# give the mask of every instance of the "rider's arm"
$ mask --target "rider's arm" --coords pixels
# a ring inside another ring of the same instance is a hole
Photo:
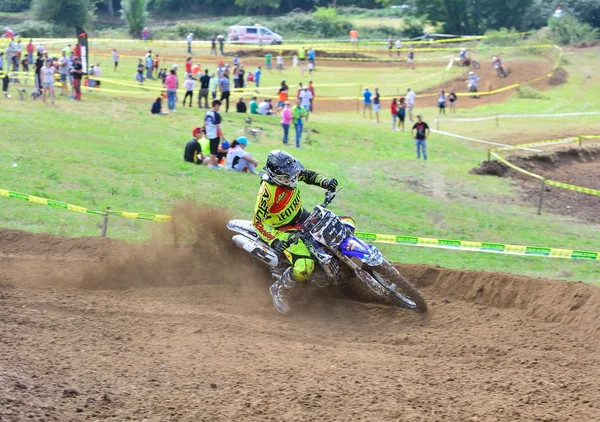
[[[268,217],[272,206],[274,202],[274,193],[269,188],[268,183],[262,183],[255,208],[253,223],[254,227],[255,227],[260,238],[270,245],[276,238],[277,230],[265,223],[265,221]]]
[[[299,180],[302,181],[307,184],[312,185],[322,186],[322,182],[327,179],[326,178],[313,171],[306,169],[302,170],[299,176]]]

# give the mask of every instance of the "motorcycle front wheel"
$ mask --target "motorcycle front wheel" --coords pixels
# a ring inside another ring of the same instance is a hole
[[[480,69],[480,64],[476,60],[472,60],[471,63],[473,67],[473,68],[478,69]]]
[[[414,311],[419,313],[423,313],[427,312],[427,305],[425,300],[417,289],[407,280],[387,261],[377,266],[369,267],[363,267],[365,271],[369,273],[380,285],[386,289],[388,298],[397,306]]]

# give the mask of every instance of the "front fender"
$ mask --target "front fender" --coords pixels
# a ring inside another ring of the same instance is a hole
[[[374,246],[365,243],[355,237],[352,236],[343,241],[340,247],[340,251],[346,256],[350,258],[357,258],[364,264],[370,266],[375,266],[383,263],[384,259],[380,251]]]

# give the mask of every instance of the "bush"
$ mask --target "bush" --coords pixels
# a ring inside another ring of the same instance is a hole
[[[517,88],[517,92],[519,97],[525,99],[535,99],[533,100],[542,99],[547,99],[548,97],[537,90],[529,86],[521,86]]]
[[[144,28],[148,19],[147,5],[146,0],[122,0],[121,5],[121,18],[126,21],[131,35],[137,37]]]
[[[567,15],[559,19],[551,17],[548,22],[553,39],[558,43],[564,45],[574,43],[589,42],[593,42],[597,40],[599,36],[599,30],[586,23],[580,21],[572,15]]]
[[[490,30],[485,32],[485,37],[482,41],[483,44],[493,46],[508,46],[517,44],[522,38],[516,30],[510,29],[502,28],[498,30]]]
[[[402,36],[409,38],[415,38],[423,36],[425,28],[423,23],[420,19],[412,17],[406,17],[404,20],[404,28],[402,32]]]
[[[194,34],[194,38],[198,40],[206,40],[210,39],[212,35],[222,34],[226,36],[228,32],[228,28],[224,26],[211,24],[212,25],[205,25],[197,23],[188,22],[186,23],[180,23],[173,26],[162,28],[153,28],[153,39],[183,39],[190,32]]]
[[[83,26],[88,20],[88,15],[90,12],[90,6],[88,0],[33,0],[32,6],[33,15],[37,20],[70,26],[78,25]]]
[[[339,15],[337,13],[335,8],[327,7],[321,7],[311,14],[313,19],[317,21],[319,25],[320,34],[325,37],[334,37],[348,34],[348,33],[352,28],[352,24],[344,19]]]
[[[72,37],[76,34],[74,28],[41,21],[26,20],[20,24],[13,27],[17,34],[24,38],[55,38]]]

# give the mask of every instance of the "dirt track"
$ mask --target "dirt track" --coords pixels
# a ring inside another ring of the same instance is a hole
[[[219,225],[227,216],[187,212],[188,221],[206,221],[198,225],[174,224],[170,236],[162,236],[161,243],[133,246],[99,238],[67,239],[0,229],[0,421],[90,421],[94,420],[179,421],[509,421],[591,421],[600,419],[600,355],[598,351],[600,328],[600,290],[588,285],[489,273],[457,271],[421,266],[398,267],[423,290],[432,309],[429,320],[382,304],[369,303],[366,297],[354,294],[354,300],[338,292],[297,289],[293,316],[281,317],[272,309],[264,278],[240,261],[226,242],[226,232],[209,230],[207,220]]]

